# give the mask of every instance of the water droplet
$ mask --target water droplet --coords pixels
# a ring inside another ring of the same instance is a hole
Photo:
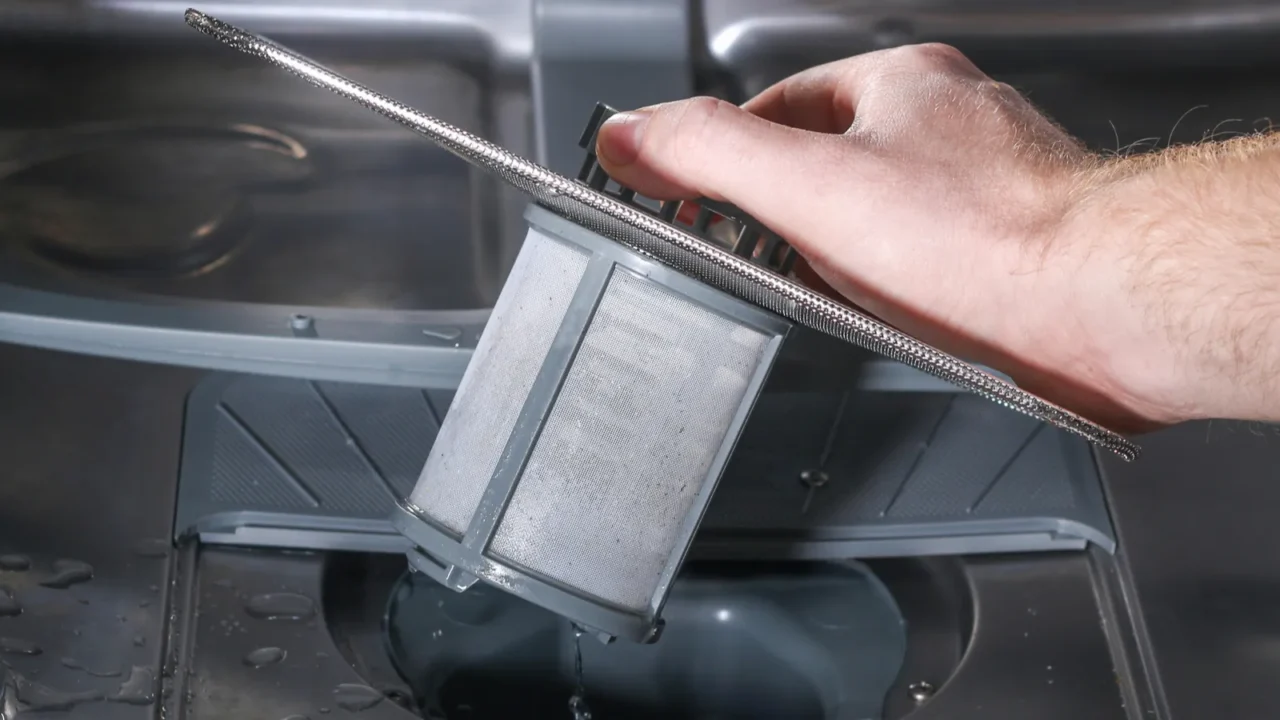
[[[64,657],[59,660],[63,666],[69,669],[82,671],[94,677],[105,678],[112,678],[121,676],[121,671],[96,671],[85,667],[73,658]]]
[[[19,716],[28,713],[68,711],[79,705],[104,699],[102,693],[97,691],[65,692],[32,681],[10,670],[9,684],[13,691]]]
[[[0,637],[0,654],[35,656],[42,654],[43,650],[39,646],[32,642],[23,639],[8,637]]]
[[[166,558],[171,548],[170,542],[164,538],[153,538],[141,541],[135,545],[134,550],[135,554],[144,558]]]
[[[575,692],[571,697],[569,701],[569,706],[573,720],[592,720],[593,716],[583,696],[580,692]]]
[[[462,336],[463,332],[461,328],[453,327],[445,327],[443,328],[427,328],[422,330],[422,333],[427,336],[436,338],[447,341],[454,341],[458,339]]]
[[[15,572],[29,570],[31,563],[29,556],[17,554],[0,555],[0,570]]]
[[[298,331],[307,331],[312,329],[315,324],[315,320],[310,316],[302,314],[292,314],[289,322],[291,329]]]
[[[153,593],[158,593],[159,591],[159,586],[154,584],[149,586],[149,591]]]
[[[365,685],[350,683],[345,683],[337,686],[333,691],[335,704],[348,711],[355,712],[363,711],[373,707],[381,702],[384,698],[383,694],[371,687]]]
[[[414,707],[412,697],[406,692],[397,688],[391,688],[384,690],[383,694],[389,701],[398,705],[408,710],[412,711]]]
[[[145,647],[146,641],[144,637],[140,635],[136,635],[132,641],[134,646],[139,647]]]
[[[326,707],[322,707],[318,709],[319,714],[326,715],[330,713],[330,709]]]
[[[73,585],[86,582],[93,578],[93,568],[87,563],[74,560],[58,560],[53,564],[54,576],[41,582],[42,586],[55,589],[66,589]]]
[[[281,662],[286,658],[287,653],[283,649],[276,647],[263,647],[251,651],[243,658],[244,664],[257,668]]]
[[[133,666],[128,677],[121,685],[117,693],[107,699],[113,702],[142,706],[151,704],[155,701],[156,691],[156,679],[154,673],[148,668],[140,666]]]
[[[310,720],[309,716],[298,714],[294,714],[296,715],[291,715],[284,718],[281,720]]]
[[[819,488],[825,486],[830,480],[828,473],[820,469],[806,469],[799,474],[799,480],[802,485],[808,488]]]
[[[21,605],[14,595],[13,590],[7,586],[0,586],[0,617],[14,617],[20,615],[23,609]]]
[[[268,620],[283,620],[302,621],[311,619],[315,614],[315,603],[308,597],[294,593],[281,592],[256,595],[249,600],[245,608],[247,614],[257,619]]]
[[[910,685],[908,689],[913,701],[918,705],[923,704],[933,697],[936,691],[935,687],[930,683],[926,681],[918,681]]]
[[[443,635],[443,631],[441,629],[437,629],[432,631],[431,635],[432,639],[436,640],[440,639]]]
[[[575,678],[575,689],[568,702],[569,707],[573,720],[592,720],[593,716],[587,704],[585,694],[583,664],[581,645],[582,638],[587,631],[576,624],[572,626],[575,646],[575,660],[574,664]]]

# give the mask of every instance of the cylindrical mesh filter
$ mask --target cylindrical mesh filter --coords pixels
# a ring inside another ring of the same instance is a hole
[[[461,591],[481,577],[608,635],[645,639],[655,627],[669,582],[681,564],[711,494],[789,325],[775,316],[675,272],[535,206],[530,211],[531,230],[493,312],[421,476],[396,524],[418,547],[410,556],[416,566]]]
[[[544,362],[585,271],[590,256],[579,249],[532,233],[521,251],[489,319],[426,464],[420,480],[409,500],[446,528],[461,535],[467,527],[510,436],[538,372]]]

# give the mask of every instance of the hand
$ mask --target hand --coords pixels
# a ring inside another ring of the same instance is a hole
[[[711,198],[733,202],[789,240],[825,282],[859,306],[908,333],[952,353],[1009,373],[1020,386],[1119,431],[1139,430],[1214,413],[1211,383],[1190,384],[1207,371],[1195,365],[1177,333],[1152,318],[1162,298],[1143,290],[1134,244],[1146,242],[1136,223],[1111,222],[1098,197],[1124,177],[1043,116],[1011,87],[991,80],[952,47],[919,45],[872,53],[807,70],[772,87],[741,107],[709,98],[696,98],[616,115],[599,132],[598,154],[606,170],[621,183],[655,199]]]

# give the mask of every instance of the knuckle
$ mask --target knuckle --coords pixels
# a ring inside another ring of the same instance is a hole
[[[966,56],[959,50],[953,46],[943,43],[934,42],[907,46],[898,48],[900,60],[913,67],[924,70],[937,71],[941,70],[952,71],[968,70],[972,65]]]
[[[663,123],[662,144],[671,155],[671,161],[677,164],[692,161],[708,143],[717,121],[732,105],[726,101],[710,97],[698,97],[672,104],[667,122]]]
[[[711,97],[696,97],[683,102],[678,115],[675,120],[673,129],[683,136],[700,136],[706,133],[717,117],[723,113],[730,104],[726,101]]]
[[[918,46],[923,54],[927,57],[938,62],[945,63],[968,62],[966,57],[960,50],[949,44],[933,42],[935,43],[926,43]]]

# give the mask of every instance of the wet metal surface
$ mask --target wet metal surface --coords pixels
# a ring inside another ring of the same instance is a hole
[[[1158,671],[1158,702],[1174,719],[1280,717],[1280,700],[1274,693],[1253,691],[1280,676],[1280,525],[1276,520],[1280,499],[1280,427],[1252,423],[1216,421],[1191,424],[1159,433],[1146,440],[1153,453],[1148,461],[1125,469],[1106,464],[1118,535],[1133,582],[1131,590],[1145,626],[1138,646]]]
[[[23,653],[5,652],[0,659],[31,684],[24,693],[31,703],[74,704],[65,717],[101,720],[129,720],[152,717],[164,638],[170,554],[138,553],[137,545],[167,538],[170,528],[181,416],[180,398],[195,377],[193,373],[0,347],[0,429],[0,455],[6,459],[0,474],[0,554],[25,556],[29,563],[8,563],[0,573],[0,607],[20,607],[21,613],[0,612],[0,634],[9,648],[27,648]],[[130,702],[107,702],[112,696],[129,698]],[[83,579],[88,565],[93,577]]]
[[[265,615],[248,610],[261,605],[261,596],[281,593],[313,599],[318,610],[323,590],[324,555],[227,550],[209,550],[201,553],[193,586],[195,605],[186,610],[197,652],[184,660],[185,710],[195,717],[233,717],[248,720],[277,720],[295,714],[342,718],[351,713],[373,720],[409,717],[397,706],[384,700],[381,688],[374,688],[352,668],[329,632],[322,612]]]
[[[491,307],[521,237],[523,199],[470,171],[464,163],[380,119],[250,60],[229,57],[183,26],[177,12],[174,38],[162,45],[70,44],[6,39],[0,46],[0,65],[21,65],[25,72],[0,77],[0,263],[30,284],[123,289],[189,297],[271,303],[415,309],[463,309]],[[529,144],[528,77],[461,54],[460,48],[437,44],[412,55],[367,41],[343,43],[341,53],[303,40],[306,49],[368,83],[470,130],[526,150]]]

